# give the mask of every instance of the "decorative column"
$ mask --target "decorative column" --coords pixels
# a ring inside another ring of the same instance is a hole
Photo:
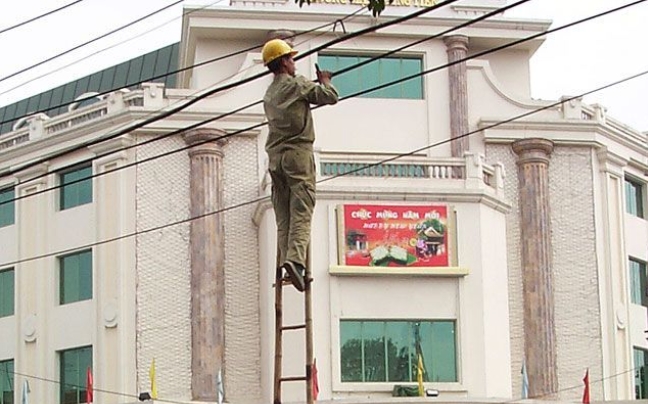
[[[190,216],[199,218],[191,221],[190,234],[191,284],[192,364],[192,399],[199,401],[217,401],[217,379],[219,371],[224,371],[225,309],[224,264],[224,239],[223,216],[219,214],[208,214],[223,208],[223,161],[222,142],[215,140],[225,132],[202,128],[186,132],[183,136],[188,145],[196,145],[189,150],[190,162]],[[211,139],[210,143],[199,144]]]
[[[513,151],[518,155],[519,201],[520,213],[524,319],[525,356],[529,382],[529,398],[538,398],[551,399],[558,389],[556,366],[556,340],[554,324],[554,304],[550,215],[548,171],[550,156],[553,150],[553,144],[550,140],[533,138],[518,140],[512,144]]]
[[[450,113],[451,135],[452,140],[451,145],[452,157],[463,157],[464,153],[469,150],[469,141],[467,136],[457,139],[468,132],[468,104],[467,71],[465,61],[451,65],[448,69],[449,77],[449,103]],[[447,48],[448,62],[452,63],[467,58],[469,38],[462,35],[454,35],[443,38]]]

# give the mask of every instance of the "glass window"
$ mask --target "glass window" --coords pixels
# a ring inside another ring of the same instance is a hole
[[[633,349],[635,376],[635,399],[644,399],[648,398],[648,387],[646,375],[646,366],[648,363],[648,351],[637,348]]]
[[[633,258],[629,258],[630,287],[631,303],[648,307],[647,284],[646,264]]]
[[[11,225],[15,223],[15,188],[9,188],[0,190],[0,227]]]
[[[342,320],[340,324],[340,344],[341,378],[342,382],[416,382],[418,358],[421,354],[424,369],[423,380],[430,382],[457,382],[455,321],[382,321]]]
[[[14,313],[15,285],[15,271],[11,268],[0,270],[0,317],[12,316]]]
[[[421,73],[423,68],[422,59],[418,57],[387,57],[375,60],[361,67],[349,71],[333,78],[333,83],[341,97],[355,94],[359,92],[409,76]],[[423,99],[423,84],[422,77],[418,76],[403,82],[399,83],[361,95],[366,98],[415,99]],[[336,55],[325,55],[318,56],[318,63],[322,69],[334,72],[370,59],[370,56]]]
[[[640,182],[626,177],[625,182],[626,211],[626,212],[635,216],[643,218],[644,214],[643,203],[644,205],[643,196],[643,184]]]
[[[88,368],[92,369],[92,346],[59,351],[60,367],[60,404],[71,404],[86,403],[86,377]]]
[[[83,300],[92,299],[92,254],[91,249],[79,252],[60,257],[59,260],[60,273],[59,286],[60,304],[65,304]]]
[[[60,173],[60,182],[61,186],[60,191],[60,209],[63,210],[92,202],[92,177],[92,166],[86,166]]]
[[[14,404],[14,360],[5,360],[0,362],[0,404]]]

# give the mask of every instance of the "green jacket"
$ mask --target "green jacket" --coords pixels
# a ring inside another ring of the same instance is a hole
[[[320,105],[335,104],[338,100],[338,93],[332,85],[322,85],[314,83],[302,76],[293,77],[286,74],[275,75],[274,80],[268,88],[264,97],[264,108],[266,117],[269,123],[269,132],[266,147],[267,154],[278,154],[288,149],[305,148],[312,149],[315,136],[310,104]]]

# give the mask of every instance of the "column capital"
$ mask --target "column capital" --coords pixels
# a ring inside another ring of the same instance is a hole
[[[518,165],[533,163],[538,163],[549,164],[551,154],[554,148],[554,144],[551,140],[539,138],[529,138],[527,139],[521,139],[513,142],[512,147],[513,151],[518,155]]]
[[[452,36],[447,36],[443,38],[444,42],[446,45],[448,51],[457,50],[462,50],[467,52],[468,48],[469,41],[469,37],[462,35],[450,35]]]
[[[222,157],[223,155],[222,147],[227,143],[227,140],[222,138],[228,133],[220,129],[203,128],[197,128],[184,132],[182,135],[183,139],[191,148],[188,155],[193,156],[199,154],[216,154]]]

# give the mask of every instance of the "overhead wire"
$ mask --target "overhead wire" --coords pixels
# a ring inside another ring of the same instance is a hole
[[[102,39],[124,29],[129,27],[142,21],[185,1],[183,0],[177,0],[173,2],[146,15],[108,32],[83,43],[45,59],[19,70],[4,77],[0,78],[0,82],[6,81],[6,80],[33,69],[44,64],[59,58],[76,50]]]
[[[414,74],[407,76],[342,97],[340,101],[355,97],[387,87],[461,63],[530,41],[534,39],[554,33],[633,6],[646,1],[647,0],[637,0],[633,2],[592,15],[579,20],[510,42],[472,54],[465,58],[460,59]],[[27,195],[17,196],[0,203],[0,206],[15,201],[30,197],[61,188],[65,186],[95,178],[129,168],[204,144],[224,139],[255,130],[267,124],[265,121],[212,139],[202,141],[140,160],[120,166],[110,171],[99,172],[83,178],[64,184],[60,184],[33,192]],[[77,162],[77,164],[84,164],[111,154],[137,147],[196,128],[242,111],[261,102],[257,101],[228,112],[167,133],[162,136],[149,139],[143,142],[123,147],[116,151],[107,152],[88,159]],[[375,60],[405,49],[408,45],[400,47],[372,57]],[[51,173],[44,173],[25,181],[26,182],[41,178]],[[508,8],[524,3],[528,0],[521,0],[505,7]],[[431,35],[428,39],[447,34],[452,28],[439,34]],[[476,22],[476,18],[460,25],[463,29],[470,21]],[[500,8],[488,14],[501,14]],[[364,61],[350,67],[367,64]],[[364,167],[351,172],[349,174],[368,168]],[[413,43],[421,44],[422,40],[418,40]],[[351,70],[348,68],[343,71]],[[407,155],[419,152],[417,151]]]
[[[125,85],[118,88],[114,88],[99,92],[91,96],[81,97],[70,101],[64,102],[25,114],[17,117],[0,121],[0,125],[16,121],[39,113],[43,113],[76,103],[107,95],[121,88],[128,88],[151,81],[157,80],[183,72],[210,64],[249,52],[262,47],[264,43],[261,43],[223,55],[219,56],[181,68],[171,71],[126,83]],[[323,29],[330,25],[334,25],[351,17],[362,11],[367,6],[363,6],[354,12],[341,18],[329,23],[323,24],[303,32],[288,36],[286,39],[291,39]],[[201,9],[192,9],[188,14],[192,12],[201,10]],[[16,87],[0,94],[1,95],[16,88]],[[224,1],[219,0],[217,2]]]
[[[60,157],[74,151],[82,150],[89,146],[126,134],[177,113],[200,101],[217,93],[228,90],[269,75],[270,71],[265,71],[222,86],[209,89],[193,99],[180,106],[163,111],[155,117],[143,120],[125,129],[109,135],[76,145],[64,150],[15,168],[11,168],[0,173],[0,179],[20,171],[36,166],[54,158]],[[296,56],[295,60],[301,59],[319,51],[341,42],[394,25],[404,22],[453,3],[460,0],[445,0],[445,1],[404,16],[395,18],[389,21],[374,25],[332,40],[326,43],[310,49]]]
[[[112,151],[100,154],[88,159],[83,160],[76,163],[82,165],[114,153],[124,151],[134,147],[138,147],[150,143],[193,129],[237,113],[254,106],[260,104],[262,100],[257,101],[228,112],[165,134],[136,144],[125,146],[116,151]],[[441,32],[427,37],[422,40],[418,40],[411,44],[400,47],[398,50],[402,50],[425,41],[440,37],[449,33],[479,22],[498,14],[527,2],[531,0],[520,0],[518,1],[485,14],[481,16],[445,30]],[[18,196],[6,201],[0,202],[0,206],[7,203],[24,198],[35,196],[39,194],[60,188],[65,185],[69,185],[109,173],[103,172],[101,173],[96,173],[83,179],[76,180],[70,183],[61,184],[34,192],[28,195]],[[375,60],[382,57],[386,57],[396,52],[391,50],[373,57],[371,60]],[[202,143],[199,143],[168,152],[170,154],[191,148]],[[32,181],[50,174],[44,173],[25,181],[25,182]],[[352,68],[361,66],[365,63],[360,63],[349,67]],[[122,166],[118,169],[125,169],[132,165]],[[451,66],[452,64],[439,66],[441,68]],[[144,162],[140,160],[133,166]]]
[[[326,24],[317,27],[301,33],[290,36],[290,38],[297,38],[307,33],[311,33],[330,25],[334,26],[342,21],[350,20],[365,9],[366,12],[366,6],[364,6],[342,18]],[[78,164],[82,164],[112,154],[116,152],[128,150],[132,147],[141,146],[170,136],[172,135],[166,134],[160,137],[150,139],[139,143],[135,145],[127,146],[117,151],[112,151],[95,156],[91,159],[86,161],[78,162]],[[328,31],[323,31],[310,38],[309,38],[296,44],[298,46],[304,43],[309,42],[319,37],[328,33]],[[16,200],[22,199],[27,196],[20,196],[16,199],[12,199],[4,201],[0,201],[0,206],[4,204],[10,203]],[[230,112],[229,115],[239,112],[251,106],[247,105]],[[235,74],[237,75],[255,66],[250,66],[250,67],[240,70]],[[60,188],[60,185],[46,190],[40,190],[45,192]],[[81,182],[76,180],[69,183],[71,184]],[[195,93],[186,97],[195,97]],[[36,177],[26,180],[29,181],[36,179]],[[150,115],[160,112],[160,109]],[[125,124],[122,128],[127,126],[129,124]],[[94,178],[92,177],[87,177],[86,179]],[[180,102],[187,98],[183,98]]]
[[[32,375],[14,370],[10,371],[0,368],[0,373],[12,374],[15,376],[20,376],[25,378],[66,386],[72,387],[82,390],[87,386],[68,383],[64,383],[60,381],[44,377]],[[591,380],[589,383],[591,385],[614,379],[629,373],[633,373],[645,367],[646,366],[636,366],[630,369],[606,376]],[[541,399],[552,396],[579,388],[583,388],[583,384],[578,384],[559,389],[545,394],[527,398],[530,399]],[[131,398],[136,399],[140,399],[138,394],[127,393],[104,389],[93,386],[93,391],[106,394]],[[157,397],[155,401],[173,404],[186,404],[186,401],[179,401],[161,398]],[[513,398],[501,402],[501,404],[508,404],[526,401],[526,399]]]
[[[40,79],[65,69],[99,54],[134,40],[140,38],[165,26],[178,19],[193,13],[207,8],[227,0],[218,0],[198,8],[190,9],[181,15],[149,29],[132,37],[99,50],[52,70],[50,70],[36,77],[30,79],[9,89],[0,92],[0,96],[4,95],[8,93]],[[40,113],[44,113],[51,110],[70,105],[77,102],[81,102],[92,99],[94,97],[105,95],[118,89],[114,88],[94,95],[91,97],[84,97],[49,107],[22,115],[7,121],[1,121],[0,125],[36,114]],[[157,77],[153,76],[143,80],[126,85],[120,88],[128,87],[152,80],[169,76],[176,73],[166,73],[161,77]]]
[[[329,181],[335,178],[343,177],[365,169],[383,164],[427,150],[450,142],[459,139],[477,134],[489,129],[495,128],[561,105],[565,103],[615,86],[632,80],[648,74],[648,69],[635,74],[578,95],[565,98],[549,104],[479,128],[456,137],[447,139],[434,143],[372,163],[366,165],[359,169],[346,171],[337,175],[317,181],[318,184]],[[117,236],[98,241],[60,250],[11,261],[0,263],[0,267],[8,267],[49,257],[63,255],[72,252],[102,245],[132,237],[157,231],[214,215],[223,213],[270,199],[267,195],[195,216]],[[246,128],[240,132],[250,130]]]
[[[597,88],[541,107],[489,125],[482,127],[477,130],[465,133],[461,136],[428,145],[424,147],[383,160],[374,164],[383,164],[396,159],[414,154],[429,148],[435,147],[448,142],[475,134],[531,115],[549,109],[556,107],[566,102],[586,96],[626,82],[648,74],[648,70],[643,71]],[[132,236],[146,233],[204,217],[235,209],[239,207],[262,201],[269,197],[265,196],[256,199],[194,217],[184,220],[168,224],[122,236],[85,246],[75,248],[75,249],[102,244]],[[14,374],[33,379],[61,384],[60,381],[39,377],[17,372],[13,372]],[[635,368],[592,381],[591,384],[617,377],[630,372],[634,372]],[[137,398],[137,396],[124,393],[98,389],[95,391],[111,394],[116,394],[129,397]],[[557,390],[558,391],[547,394],[551,395],[581,387],[580,385]],[[162,400],[158,399],[158,401],[172,403],[181,403],[173,400]],[[352,170],[341,175],[335,176],[335,178],[352,174]],[[45,256],[57,255],[69,251],[69,250],[47,255]],[[0,264],[0,266],[12,265],[16,263],[25,262],[23,261],[6,264]],[[330,180],[334,178],[327,178],[317,182],[321,183]],[[28,261],[41,258],[44,257],[31,257]],[[516,399],[506,401],[510,403],[520,401]],[[403,80],[408,80],[412,78],[407,78]],[[389,83],[390,86],[395,83]],[[366,169],[365,165],[362,169]],[[574,23],[568,25],[574,25]]]
[[[37,16],[21,22],[14,25],[6,28],[0,29],[0,34],[13,30],[53,14],[63,10],[81,2],[85,0],[77,0],[70,3],[64,5],[60,7],[49,11]]]

